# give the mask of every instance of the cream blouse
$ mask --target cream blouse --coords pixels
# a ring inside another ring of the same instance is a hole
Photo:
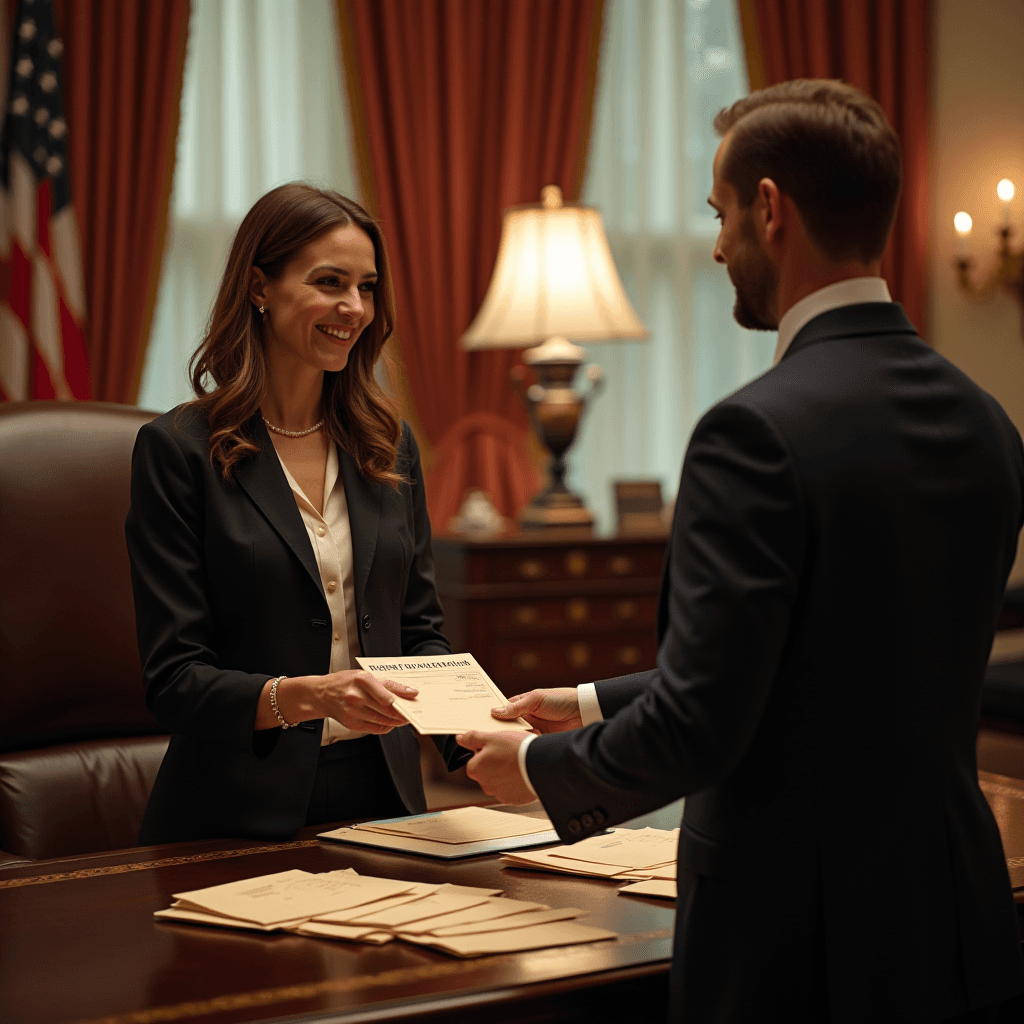
[[[354,600],[354,579],[351,536],[346,496],[340,473],[336,444],[329,443],[323,498],[323,516],[316,510],[277,453],[305,526],[316,560],[331,616],[332,641],[329,671],[333,673],[358,667],[353,660],[353,652],[358,653],[359,647]],[[321,745],[362,737],[368,733],[350,730],[335,719],[325,718]]]

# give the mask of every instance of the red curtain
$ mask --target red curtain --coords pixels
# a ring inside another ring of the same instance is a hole
[[[538,201],[543,185],[557,183],[569,199],[579,198],[589,137],[603,0],[339,0],[338,11],[365,196],[382,223],[393,265],[404,366],[419,422],[433,450],[427,481],[429,510],[436,528],[443,530],[470,486],[486,487],[500,512],[511,517],[532,495],[538,483],[525,449],[526,418],[509,384],[509,372],[519,355],[513,352],[462,352],[457,341],[478,310],[488,284],[498,249],[502,210],[509,205]]]
[[[752,87],[757,87],[758,57],[766,86],[794,78],[840,78],[876,98],[901,139],[904,166],[904,185],[900,207],[882,270],[894,299],[900,302],[919,331],[925,330],[928,211],[928,135],[932,5],[930,0],[753,0],[753,19],[746,1],[743,20],[745,32],[756,22],[756,49],[746,39]]]
[[[79,223],[87,307],[87,335],[94,395],[98,400],[133,403],[136,396],[151,322],[163,252],[175,154],[183,68],[188,34],[189,0],[55,0],[56,21],[63,38],[65,106],[69,128],[72,193]]]

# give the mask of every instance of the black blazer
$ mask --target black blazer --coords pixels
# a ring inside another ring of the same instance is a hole
[[[1022,986],[1020,940],[999,833],[978,783],[975,750],[981,684],[1022,520],[1024,461],[1020,437],[997,403],[919,339],[899,305],[870,302],[823,313],[801,329],[780,364],[711,409],[696,426],[685,459],[661,598],[657,670],[596,684],[606,721],[573,733],[539,737],[527,752],[528,773],[563,840],[572,841],[686,795],[679,847],[680,880],[673,982],[675,1011],[700,1022],[807,1020],[809,999],[830,1000],[832,1021],[930,1021],[1008,998]],[[828,972],[825,990],[807,993],[807,978]]]
[[[148,708],[172,735],[142,823],[139,844],[217,837],[284,838],[303,826],[319,755],[322,719],[288,730],[252,730],[259,696],[269,677],[326,673],[330,663],[331,619],[316,563],[297,505],[259,415],[249,425],[261,448],[260,454],[237,465],[234,482],[225,482],[209,459],[209,433],[205,417],[189,407],[167,413],[140,429],[133,456],[130,511],[125,523]],[[443,614],[435,589],[429,525],[417,446],[404,424],[396,469],[411,482],[396,488],[367,481],[346,452],[338,452],[349,512],[360,645],[364,656],[447,654],[451,649],[441,630]],[[407,725],[380,738],[399,795],[411,813],[425,811],[417,739]],[[451,768],[469,756],[448,736],[437,743]]]

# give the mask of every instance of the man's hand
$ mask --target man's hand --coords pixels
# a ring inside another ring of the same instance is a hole
[[[507,720],[523,717],[539,733],[551,733],[568,731],[582,727],[577,691],[571,687],[550,689],[539,689],[515,696],[503,707],[491,709],[492,718]]]
[[[475,756],[465,765],[468,776],[478,783],[488,795],[495,797],[503,803],[519,805],[533,802],[536,798],[524,782],[518,763],[518,752],[520,744],[526,739],[526,733],[510,731],[487,733],[470,730],[455,737],[462,747],[475,751]]]

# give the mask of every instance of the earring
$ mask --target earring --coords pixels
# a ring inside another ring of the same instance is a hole
[[[261,305],[258,310],[261,316],[265,318],[266,309],[265,306]]]

